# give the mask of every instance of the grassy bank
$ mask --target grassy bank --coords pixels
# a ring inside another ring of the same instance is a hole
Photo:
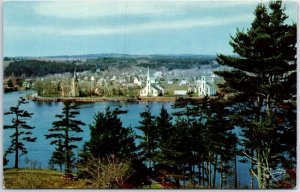
[[[91,180],[80,179],[76,181],[66,180],[63,179],[63,173],[57,171],[45,169],[4,169],[4,178],[3,185],[5,189],[87,189],[91,188],[90,185]],[[157,183],[150,186],[151,189],[161,189],[164,187]],[[149,185],[145,185],[138,188],[145,189],[149,189]]]
[[[7,169],[5,170],[4,171],[4,182],[3,184],[4,188],[9,189],[48,189],[52,188],[56,189],[81,188],[87,188],[85,180],[71,181],[62,179],[63,173],[56,171],[44,169]]]

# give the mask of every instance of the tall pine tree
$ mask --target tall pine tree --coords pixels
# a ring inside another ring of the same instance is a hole
[[[31,142],[35,142],[37,138],[35,137],[31,137],[32,131],[31,131],[34,127],[27,124],[26,119],[31,118],[33,114],[34,113],[29,113],[28,111],[21,109],[21,105],[23,104],[27,104],[29,102],[22,97],[20,97],[16,106],[12,107],[10,107],[10,111],[9,112],[5,112],[4,115],[13,115],[12,124],[8,125],[4,125],[4,129],[12,129],[14,133],[10,136],[11,140],[11,144],[5,154],[10,153],[15,153],[15,163],[14,168],[19,168],[19,153],[21,150],[22,154],[27,154],[28,152],[25,145],[24,145],[23,141]]]
[[[276,143],[281,136],[280,123],[274,121],[278,115],[277,112],[284,101],[289,99],[296,94],[296,24],[286,24],[287,15],[284,12],[281,1],[269,2],[269,8],[262,3],[258,5],[254,13],[255,17],[250,29],[243,31],[238,30],[235,37],[231,37],[230,43],[238,57],[232,56],[218,55],[218,62],[223,65],[234,68],[230,71],[215,72],[226,80],[225,84],[220,85],[224,92],[230,92],[235,94],[230,99],[236,103],[234,111],[237,112],[237,122],[243,129],[243,135],[244,153],[252,164],[253,169],[251,171],[257,178],[259,188],[268,188],[271,177],[270,173],[279,165],[278,159],[280,155],[278,153],[283,154],[282,149],[278,150],[279,144]]]
[[[172,121],[172,116],[167,112],[166,108],[162,105],[160,113],[155,119],[156,127],[158,134],[158,145],[160,153],[159,156],[158,160],[159,158],[160,163],[167,164],[168,164],[168,162],[166,154],[168,150],[168,141],[170,133],[171,132],[173,128]]]
[[[47,130],[51,133],[46,135],[46,139],[52,139],[51,143],[49,144],[54,144],[58,146],[62,140],[62,144],[64,153],[65,162],[64,160],[65,168],[65,173],[71,173],[72,171],[72,157],[73,153],[72,150],[79,147],[73,143],[83,140],[82,139],[82,137],[74,136],[73,133],[77,134],[83,131],[80,127],[81,126],[86,124],[79,120],[75,119],[76,115],[80,114],[79,113],[76,109],[76,105],[70,102],[64,102],[64,106],[62,110],[62,114],[59,114],[55,116],[55,117],[59,118],[59,120],[52,123],[53,127]]]
[[[118,158],[123,159],[130,161],[135,155],[135,151],[136,149],[134,141],[135,136],[130,128],[123,127],[122,122],[119,117],[120,114],[128,113],[124,111],[119,108],[113,109],[108,108],[103,112],[99,112],[95,114],[94,119],[94,123],[90,125],[91,135],[91,140],[85,143],[84,150],[85,150],[81,156],[88,159],[89,154],[96,158],[105,159],[109,156],[113,155]]]
[[[53,151],[52,156],[50,160],[49,161],[49,165],[54,166],[56,163],[59,167],[59,169],[62,173],[62,167],[65,162],[65,156],[64,147],[61,139],[59,139],[57,144],[57,148],[56,146],[54,153]]]
[[[151,113],[150,109],[151,109],[149,105],[147,105],[145,111],[141,113],[140,114],[140,115],[142,119],[140,122],[140,126],[136,128],[141,131],[143,135],[139,135],[136,137],[140,140],[139,149],[142,150],[142,154],[143,158],[147,161],[147,166],[151,171],[154,166],[155,161],[154,160],[158,152],[158,132],[156,129],[155,122],[155,118]]]

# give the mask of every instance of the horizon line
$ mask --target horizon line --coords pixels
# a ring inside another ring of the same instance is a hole
[[[217,56],[218,53],[212,54],[205,54],[187,53],[153,53],[149,54],[145,53],[137,54],[131,54],[125,53],[127,54],[122,53],[110,52],[112,53],[107,52],[105,53],[95,53],[77,54],[67,54],[53,55],[49,55],[31,56],[3,56],[3,58],[7,57],[8,58],[30,58],[49,57],[65,57],[80,56],[97,55],[110,55],[127,56],[182,56],[186,55],[197,56]],[[228,54],[231,55],[235,55],[233,54]]]

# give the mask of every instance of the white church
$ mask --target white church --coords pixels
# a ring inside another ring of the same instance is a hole
[[[149,69],[148,67],[148,72],[147,76],[146,85],[140,92],[140,96],[148,97],[152,97],[161,96],[164,94],[164,89],[160,86],[156,84],[152,84],[151,82]]]
[[[198,95],[201,96],[213,96],[217,94],[216,89],[216,85],[211,81],[207,81],[206,76],[202,76],[201,78],[200,85],[198,85]]]

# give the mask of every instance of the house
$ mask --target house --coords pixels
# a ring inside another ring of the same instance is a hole
[[[188,81],[186,80],[180,80],[182,81],[178,84],[181,85],[187,85],[188,83]]]
[[[198,91],[197,86],[193,84],[194,85],[189,85],[187,92],[190,93],[197,93]]]
[[[160,78],[163,77],[163,73],[160,71],[156,71],[158,72],[155,72],[153,76],[156,78]]]
[[[169,81],[167,82],[169,85],[175,83],[171,80],[167,80]]]
[[[201,79],[200,85],[198,87],[198,92],[199,96],[212,96],[216,95],[217,91],[216,93],[216,86],[213,82],[209,82],[206,80],[206,76],[202,76]]]
[[[151,82],[149,69],[148,67],[148,72],[147,76],[146,85],[140,92],[140,96],[147,96],[149,97],[154,96],[154,97],[156,96],[163,95],[163,87],[162,89],[159,85],[159,87]]]
[[[111,81],[115,81],[117,78],[115,75],[111,78]]]
[[[31,85],[30,82],[24,81],[22,85],[24,87],[27,89],[29,89]]]
[[[136,77],[134,77],[134,79],[133,83],[139,86],[141,86],[142,82]]]
[[[150,80],[151,84],[155,84],[156,82],[156,78],[150,78]]]
[[[187,95],[187,90],[174,90],[174,95],[175,97],[182,96],[180,97],[185,96]]]

